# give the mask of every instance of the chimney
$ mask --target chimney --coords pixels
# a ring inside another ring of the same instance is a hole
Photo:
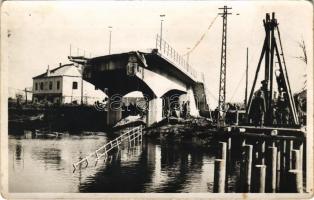
[[[50,75],[50,69],[48,64],[47,71],[47,77],[51,76]]]
[[[59,67],[63,66],[62,65],[61,61],[59,64]]]

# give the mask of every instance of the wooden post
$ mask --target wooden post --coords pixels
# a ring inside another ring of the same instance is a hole
[[[255,168],[253,167],[257,164],[261,164],[258,162],[258,155],[259,157],[258,148],[259,150],[258,142],[257,140],[253,140],[253,147],[256,147],[254,148],[253,149],[253,157],[252,162],[253,170],[252,168],[254,174],[254,172]]]
[[[228,139],[228,154],[231,155],[231,150],[232,140],[231,135]],[[230,157],[230,156],[229,155],[229,157]]]
[[[270,192],[274,193],[275,191],[276,193],[276,185],[277,167],[277,147],[272,147],[274,146],[270,147],[269,148],[270,152],[269,150],[268,154],[269,152],[268,159],[269,157],[271,162],[269,164],[270,169],[269,170],[269,179],[271,184],[270,185]]]
[[[219,142],[219,149],[220,153],[219,151],[219,156],[218,158],[225,160],[226,160],[227,156],[227,143],[225,142]]]
[[[277,167],[276,176],[276,191],[279,192],[280,190],[280,175],[281,165],[280,167],[281,163],[281,155],[280,148],[278,152],[277,150],[277,164],[276,169]]]
[[[286,180],[287,172],[287,167],[286,162],[287,164],[286,159],[287,161],[286,150],[287,142],[286,140],[282,140],[281,145],[281,161],[280,168],[281,166],[280,173],[280,190],[281,192],[285,192],[286,188],[286,184],[287,178]]]
[[[224,193],[225,191],[225,187],[226,169],[226,164],[224,159],[215,159],[214,177],[214,193]]]
[[[265,140],[262,140],[261,143],[260,149],[261,147],[260,154],[260,161],[262,165],[265,165]]]
[[[228,139],[228,143],[227,147],[228,145],[228,150],[227,154],[228,164],[227,165],[231,165],[231,156],[232,150],[231,152],[232,144],[232,140],[231,135]],[[226,166],[228,167],[230,166]]]
[[[291,169],[294,169],[301,170],[300,163],[300,154],[299,150],[292,150],[291,153]]]
[[[291,179],[291,182],[289,183],[291,186],[291,190],[288,192],[293,192],[302,193],[303,191],[302,175],[301,170],[292,169],[294,170],[289,170],[289,175]]]
[[[266,165],[255,165],[256,171],[256,192],[261,193],[265,193],[265,185],[266,169]]]
[[[243,157],[240,174],[241,186],[241,192],[245,192],[246,193],[251,191],[251,184],[252,166],[253,147],[253,145],[244,145],[243,148],[244,155]]]
[[[282,160],[281,164],[283,170],[284,169],[285,171],[286,167],[286,150],[287,146],[286,148],[287,145],[286,140],[283,140],[281,144]]]
[[[300,155],[300,168],[302,175],[303,178],[303,141],[301,141],[301,143],[299,147]]]
[[[229,171],[229,166],[226,165],[229,165],[228,159],[229,155],[227,155],[227,146],[228,146],[227,142],[219,142],[219,153],[218,158],[224,160],[225,165],[224,170],[224,182],[225,180],[224,186],[226,189],[228,179],[227,174],[228,169]],[[226,190],[224,189],[223,189],[224,191]]]
[[[294,149],[293,140],[290,140],[288,144],[288,148],[287,152],[288,150],[288,154],[289,164],[288,169],[294,169],[292,166],[292,150]]]

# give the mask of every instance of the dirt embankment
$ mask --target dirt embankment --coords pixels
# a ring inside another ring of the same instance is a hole
[[[195,118],[191,117],[187,119],[180,119],[176,118],[164,119],[160,122],[152,125],[144,130],[144,131],[147,136],[154,137],[180,139],[186,139],[196,137],[205,139],[207,138],[211,138],[212,136],[213,131],[215,131],[215,127],[213,126],[211,121],[205,118]]]

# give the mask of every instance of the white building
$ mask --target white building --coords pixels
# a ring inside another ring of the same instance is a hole
[[[77,66],[72,63],[63,65],[60,63],[59,67],[54,69],[50,70],[48,65],[47,72],[37,76],[33,77],[33,102],[42,102],[47,101],[53,103],[75,103],[80,104],[83,99],[83,104],[94,104],[95,101],[101,101],[107,96],[100,90],[96,90],[94,86],[88,82],[82,80],[82,76],[81,69]],[[83,90],[81,89],[83,84]],[[83,92],[83,98],[81,97]]]

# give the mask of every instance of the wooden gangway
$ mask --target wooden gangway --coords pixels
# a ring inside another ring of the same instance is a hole
[[[128,145],[132,147],[132,143],[136,144],[136,141],[141,142],[142,140],[143,133],[143,129],[142,125],[135,127],[125,132],[116,138],[107,143],[88,155],[79,161],[75,163],[73,163],[74,170],[74,172],[79,165],[80,167],[83,163],[87,164],[84,166],[88,166],[89,160],[95,158],[96,161],[103,157],[105,157],[105,161],[107,159],[108,155],[109,152],[115,148],[116,148],[120,149],[120,145],[121,145],[123,141],[128,140]]]

